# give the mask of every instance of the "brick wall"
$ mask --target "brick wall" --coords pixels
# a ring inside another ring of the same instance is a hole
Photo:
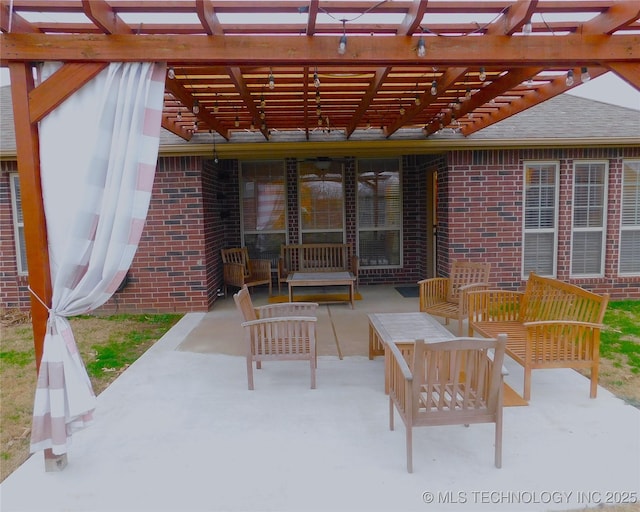
[[[623,158],[640,158],[640,148],[578,148],[574,149],[526,149],[452,152],[448,154],[448,170],[439,179],[439,201],[448,197],[449,204],[439,204],[442,224],[438,231],[447,230],[449,244],[439,246],[439,256],[443,259],[468,259],[476,261],[489,261],[493,264],[491,283],[497,287],[521,289],[525,283],[521,276],[522,251],[523,173],[523,162],[531,160],[560,162],[557,279],[568,281],[598,293],[609,292],[613,298],[640,298],[640,277],[619,277],[617,271],[620,225],[620,205]],[[605,275],[598,278],[570,278],[570,265],[572,198],[572,176],[574,160],[590,160],[609,161],[609,180]],[[447,187],[446,195],[441,187]]]
[[[211,293],[207,288],[211,280],[210,274],[216,272],[207,265],[207,247],[213,252],[213,238],[205,228],[204,219],[214,215],[203,208],[203,196],[211,197],[213,191],[211,180],[203,178],[201,159],[196,157],[159,158],[147,219],[140,243],[130,271],[128,283],[121,292],[115,294],[103,307],[102,311],[129,310],[152,312],[172,312],[205,311],[210,307]],[[203,181],[208,187],[204,190]]]
[[[569,266],[572,164],[575,159],[609,160],[609,210],[607,225],[605,277],[570,281],[598,293],[610,292],[613,298],[640,298],[640,277],[617,277],[622,163],[624,158],[640,158],[640,148],[594,148],[590,149],[525,149],[451,152],[445,155],[403,156],[402,163],[404,259],[401,269],[361,269],[361,284],[412,283],[431,275],[427,265],[431,234],[427,213],[429,209],[429,183],[431,172],[437,171],[437,233],[436,275],[447,275],[452,259],[489,260],[493,265],[491,281],[494,286],[518,289],[525,285],[521,277],[523,160],[559,160],[561,169],[558,279],[569,280]],[[103,311],[206,311],[213,306],[222,283],[220,248],[240,246],[239,163],[235,160],[221,160],[217,166],[210,160],[193,157],[168,157],[159,159],[147,222],[126,285],[103,306]],[[8,172],[16,171],[16,162],[4,161],[0,163],[0,308],[29,308],[27,278],[17,276]],[[347,157],[345,161],[345,203],[347,242],[357,246],[356,161]],[[297,164],[294,158],[286,160],[289,241],[298,242],[298,217]]]
[[[0,161],[0,293],[0,309],[28,309],[30,305],[27,276],[19,276],[17,272],[16,251],[13,223],[13,217],[9,174],[17,171],[17,161]]]

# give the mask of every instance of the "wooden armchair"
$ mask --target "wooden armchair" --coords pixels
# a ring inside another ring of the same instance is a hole
[[[247,247],[238,248],[222,249],[221,251],[223,266],[223,273],[224,293],[226,298],[228,286],[241,288],[245,285],[249,287],[265,284],[269,285],[269,295],[272,295],[271,263],[269,260],[251,259],[250,260]]]
[[[463,320],[468,317],[468,309],[467,293],[471,291],[488,289],[488,282],[491,264],[487,263],[464,262],[453,260],[449,278],[432,278],[419,281],[419,305],[420,311],[436,316],[444,317],[447,325],[450,319],[458,319],[458,336],[463,336]]]
[[[257,370],[261,368],[261,362],[269,360],[309,360],[311,375],[311,390],[316,388],[316,380],[317,354],[315,332],[317,303],[302,302],[273,304],[254,308],[247,286],[245,285],[234,296],[234,300],[243,317],[242,325],[245,339],[248,386],[249,391],[254,389],[253,371],[253,364],[255,360]]]
[[[412,429],[419,426],[466,425],[477,423],[495,423],[495,466],[501,468],[502,450],[503,364],[507,336],[501,333],[496,339],[474,338],[458,338],[444,342],[426,343],[422,340],[416,340],[411,369],[395,343],[389,344],[390,370],[389,414],[390,430],[394,430],[394,405],[406,426],[406,445],[407,471],[411,473],[413,469]]]

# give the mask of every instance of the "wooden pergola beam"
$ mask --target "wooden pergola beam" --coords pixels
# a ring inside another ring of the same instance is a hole
[[[210,0],[196,0],[196,9],[198,17],[207,35],[221,35],[223,34],[218,17]]]
[[[236,67],[230,67],[228,71],[230,78],[244,103],[244,105],[249,111],[253,119],[259,119],[260,117],[259,111],[256,106],[244,80],[240,69]],[[261,127],[259,128],[265,138],[268,139],[268,130]]]
[[[31,121],[29,94],[35,89],[32,67],[28,64],[13,63],[9,65],[15,128],[17,161],[22,197],[26,199],[22,203],[27,261],[28,265],[31,309],[36,365],[39,368],[43,352],[43,346],[48,316],[48,309],[51,305],[52,292],[46,223],[40,176],[40,149],[37,123]]]
[[[630,85],[634,87],[638,90],[640,90],[640,65],[636,63],[630,63],[610,62],[606,65],[620,77]]]
[[[526,37],[484,36],[480,38],[429,38],[426,58],[417,58],[415,51],[415,37],[393,36],[350,37],[346,55],[337,55],[337,38],[330,36],[295,38],[285,36],[233,37],[199,37],[176,35],[123,35],[59,34],[55,35],[10,33],[0,35],[3,63],[18,61],[111,62],[158,61],[235,66],[260,64],[265,66],[306,65],[311,62],[317,65],[384,66],[471,66],[481,62],[485,65],[518,66],[546,65],[567,65],[583,62],[587,64],[606,61],[627,62],[640,62],[640,34],[608,36],[600,34],[575,34],[563,36],[559,45],[559,37],[547,36]]]
[[[131,34],[132,30],[104,0],[82,0],[82,5],[84,13],[104,34]]]
[[[31,123],[38,122],[70,96],[109,65],[106,63],[70,63],[64,65],[39,86],[30,92],[30,101],[31,101],[29,113]]]
[[[471,124],[466,125],[462,130],[463,135],[467,136],[481,129],[496,123],[534,106],[542,102],[565,92],[579,85],[567,86],[565,82],[565,76],[561,76],[540,88],[535,95],[525,95],[490,115],[478,120]],[[591,69],[592,78],[595,78],[605,73],[606,69]]]

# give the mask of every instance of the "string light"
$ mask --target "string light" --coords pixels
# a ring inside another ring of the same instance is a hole
[[[270,70],[270,72],[268,80],[268,86],[270,90],[273,90],[275,87],[275,78],[272,72],[272,70]]]
[[[338,54],[343,55],[345,54],[346,50],[347,43],[346,30],[346,20],[342,18],[343,28],[343,34],[340,39],[338,49]]]
[[[431,95],[436,96],[438,92],[437,86],[437,82],[438,81],[434,80],[432,82],[430,91]]]
[[[199,100],[194,100],[192,109],[192,113],[196,115],[199,114],[200,110]]]
[[[586,67],[582,67],[581,70],[581,80],[583,83],[588,82],[591,78],[590,73],[589,75],[588,68]]]
[[[316,67],[314,74],[314,85],[317,90],[320,86],[321,85],[317,69]]]
[[[487,77],[485,68],[483,67],[480,68],[479,77],[480,81],[484,82],[485,81]]]
[[[425,38],[421,35],[418,41],[417,50],[417,56],[423,58],[426,54],[426,45],[424,39]]]
[[[574,74],[573,70],[569,70],[567,73],[565,81],[566,86],[572,86],[574,83]]]
[[[175,79],[175,71],[173,67],[169,67],[167,75],[169,79]]]
[[[528,20],[523,26],[523,34],[528,35],[530,35],[532,32],[532,24],[531,20]]]

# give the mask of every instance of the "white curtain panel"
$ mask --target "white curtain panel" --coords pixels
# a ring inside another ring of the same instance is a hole
[[[113,63],[43,119],[39,127],[42,186],[48,238],[53,292],[35,398],[31,444],[31,452],[50,448],[56,456],[67,452],[72,433],[90,423],[95,405],[95,397],[87,372],[78,352],[68,317],[86,313],[102,305],[110,298],[124,278],[131,264],[143,229],[151,195],[158,151],[166,64],[140,63]],[[55,71],[56,65],[45,65],[44,78]]]

